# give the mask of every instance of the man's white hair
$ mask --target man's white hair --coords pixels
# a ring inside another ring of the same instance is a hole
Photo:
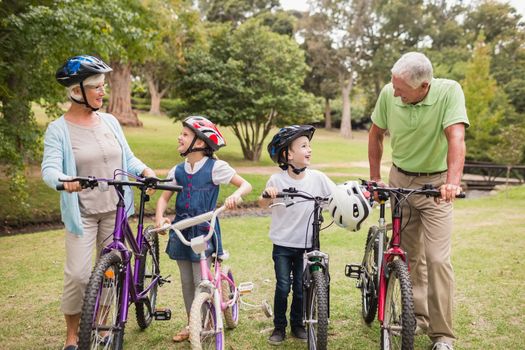
[[[84,87],[89,86],[96,86],[103,83],[105,79],[105,75],[103,74],[98,74],[89,77],[84,80],[83,79],[83,83]],[[69,99],[74,99],[78,101],[84,101],[84,99],[80,91],[77,95],[74,91],[75,88],[80,86],[80,84],[74,84],[74,85],[67,87],[67,95]]]
[[[409,85],[413,88],[416,88],[420,86],[424,83],[430,83],[433,76],[433,71],[431,61],[424,54],[417,52],[410,52],[403,54],[394,65],[391,70],[392,75],[401,78]]]

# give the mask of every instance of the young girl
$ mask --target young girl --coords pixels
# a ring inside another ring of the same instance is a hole
[[[225,206],[229,209],[233,208],[241,201],[241,197],[251,191],[251,185],[234,171],[227,162],[215,159],[213,153],[226,144],[224,138],[214,124],[204,117],[196,116],[190,116],[182,122],[183,128],[178,138],[179,145],[177,149],[181,156],[186,157],[185,161],[177,165],[170,170],[168,177],[174,179],[174,184],[182,186],[184,190],[177,195],[175,208],[176,214],[172,223],[213,210],[216,206],[219,192],[219,185],[230,183],[239,188],[231,195],[225,199]],[[196,288],[200,281],[199,255],[195,254],[190,247],[184,245],[176,236],[174,232],[170,232],[169,242],[166,251],[170,258],[176,260],[180,271],[183,297],[188,318]],[[158,201],[156,209],[156,224],[158,228],[171,220],[163,216],[173,192],[164,191]],[[223,254],[219,224],[217,220],[215,231],[217,235],[217,240],[211,238],[206,253],[210,264],[211,254],[217,250],[219,255]],[[188,241],[194,237],[207,234],[208,230],[206,223],[182,231]],[[189,331],[186,327],[173,337],[173,341],[179,342],[189,339]]]

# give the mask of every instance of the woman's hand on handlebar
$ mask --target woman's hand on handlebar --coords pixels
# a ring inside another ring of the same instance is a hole
[[[64,190],[68,192],[69,193],[75,192],[79,192],[83,190],[82,186],[81,186],[80,182],[76,181],[74,182],[63,182]]]

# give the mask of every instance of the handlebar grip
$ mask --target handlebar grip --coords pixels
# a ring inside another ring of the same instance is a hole
[[[457,198],[466,198],[466,193],[464,192],[462,192],[455,197]]]
[[[154,186],[155,189],[172,191],[173,192],[181,192],[182,190],[182,186],[170,185],[166,185],[158,184]]]
[[[56,185],[56,189],[57,191],[61,191],[65,190],[64,184],[63,183],[59,183],[61,184]]]
[[[262,198],[271,198],[271,197],[268,193],[264,192],[262,194]]]

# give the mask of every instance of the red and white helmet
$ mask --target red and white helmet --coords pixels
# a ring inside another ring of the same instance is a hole
[[[201,116],[190,116],[181,123],[186,127],[190,128],[194,132],[198,138],[203,140],[213,151],[217,151],[221,147],[226,145],[224,138],[220,132],[217,128],[216,125],[206,118]]]
[[[328,209],[333,218],[335,223],[339,226],[354,231],[358,231],[362,222],[367,218],[371,210],[370,202],[365,193],[366,191],[355,181],[349,181],[336,186],[329,201]]]

